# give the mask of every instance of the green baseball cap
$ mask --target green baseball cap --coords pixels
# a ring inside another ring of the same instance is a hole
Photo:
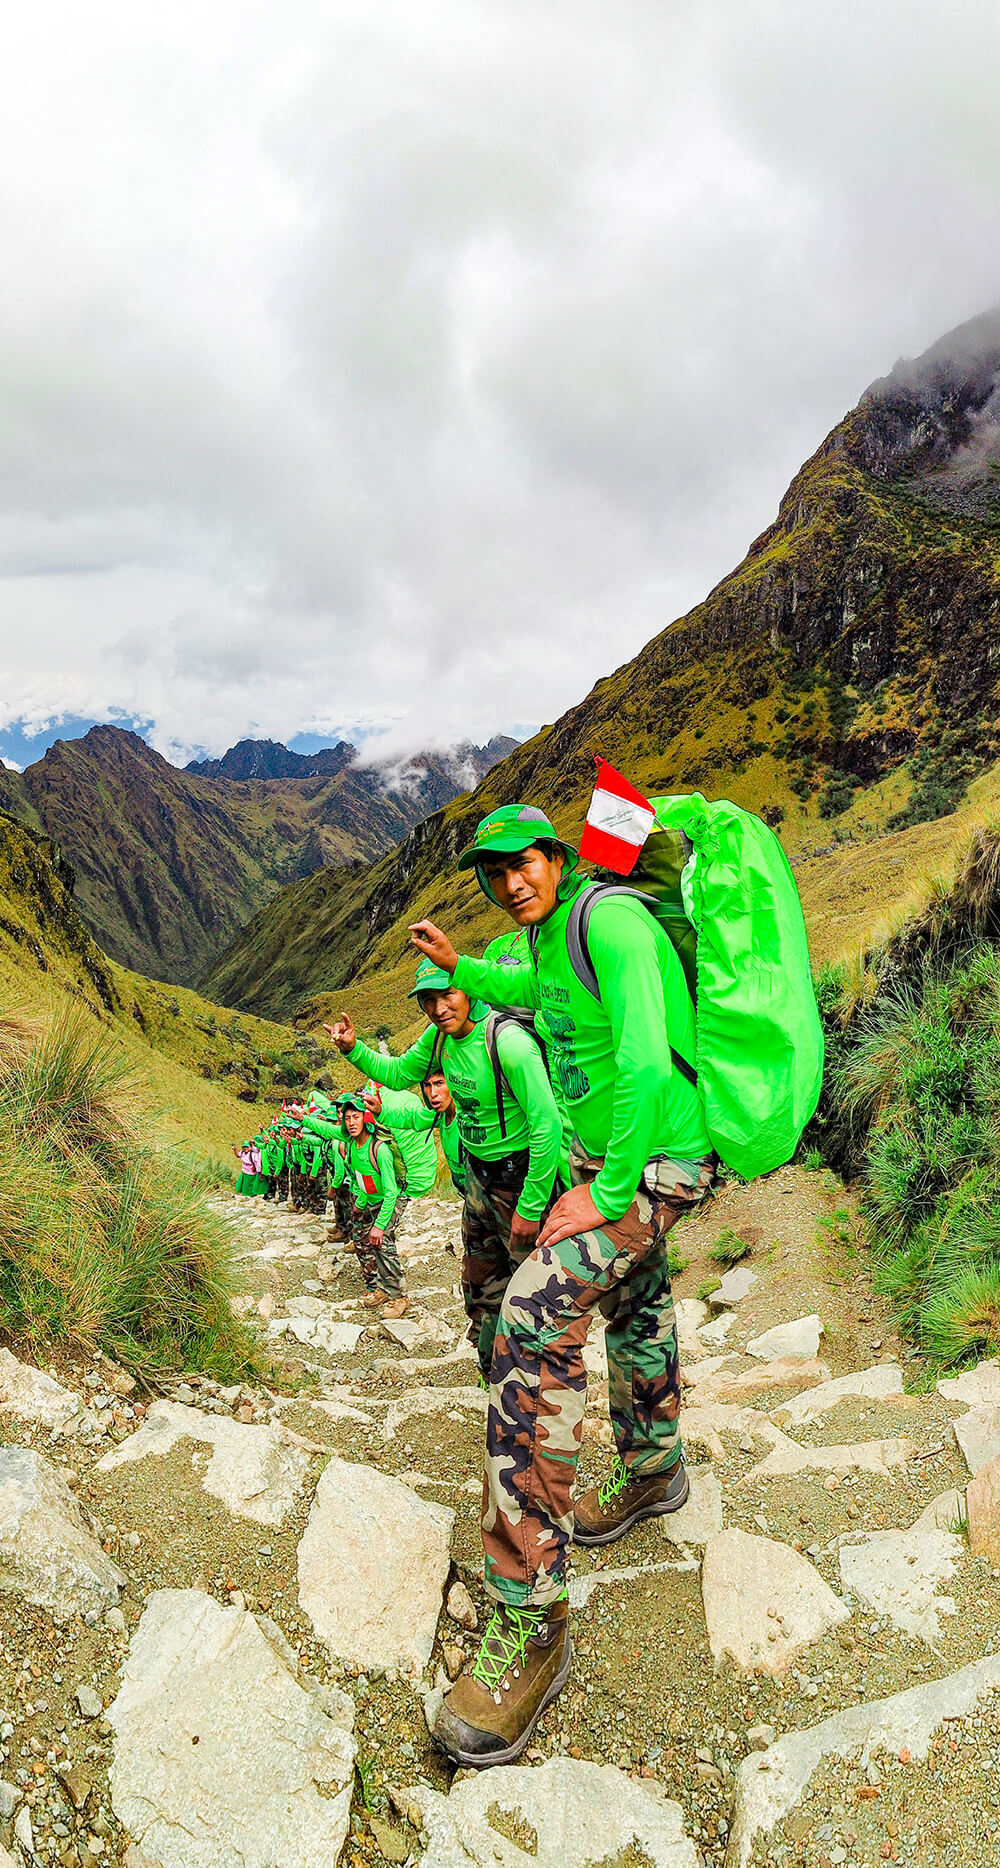
[[[524,850],[546,840],[558,843],[565,852],[571,866],[578,861],[578,850],[566,842],[555,829],[545,812],[538,807],[525,804],[514,804],[501,807],[484,818],[478,825],[472,845],[459,856],[457,867],[461,870],[480,866],[485,855],[490,852],[512,853]]]
[[[414,986],[407,996],[416,997],[425,992],[430,991],[451,990],[454,984],[452,976],[427,957],[420,959],[417,969]]]

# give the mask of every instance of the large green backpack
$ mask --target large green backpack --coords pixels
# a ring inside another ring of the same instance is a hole
[[[697,1087],[710,1139],[723,1161],[746,1179],[765,1173],[789,1160],[819,1100],[825,1047],[814,991],[804,919],[794,877],[777,837],[758,817],[724,800],[708,802],[699,792],[650,800],[656,819],[627,885],[591,883],[575,898],[567,924],[568,953],[578,980],[598,999],[600,994],[586,939],[594,903],[612,893],[638,895],[671,937],[696,1006],[694,1067],[674,1053],[675,1064]]]

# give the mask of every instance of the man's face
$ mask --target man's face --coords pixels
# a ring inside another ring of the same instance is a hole
[[[425,1015],[435,1027],[445,1035],[455,1036],[469,1025],[470,1003],[468,995],[460,989],[451,988],[443,990],[429,990],[419,994],[418,1001]]]
[[[345,1114],[345,1123],[349,1136],[355,1140],[359,1139],[364,1127],[364,1114],[359,1110],[350,1107]]]
[[[482,865],[485,877],[498,903],[519,926],[532,926],[546,919],[557,905],[557,892],[564,865],[563,852],[557,849],[551,858],[536,846],[523,851],[509,854],[494,853],[487,857]]]
[[[426,1078],[424,1085],[424,1093],[427,1104],[436,1113],[446,1113],[453,1105],[452,1098],[443,1074],[439,1073]]]

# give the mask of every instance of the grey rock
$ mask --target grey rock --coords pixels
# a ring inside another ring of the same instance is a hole
[[[687,1502],[678,1510],[662,1516],[658,1521],[667,1540],[677,1546],[704,1546],[710,1538],[722,1531],[723,1524],[722,1493],[720,1484],[710,1465],[688,1466],[690,1490]]]
[[[788,1358],[813,1360],[817,1357],[823,1327],[818,1315],[812,1314],[773,1328],[747,1343],[747,1353],[766,1362]]]
[[[981,1362],[973,1369],[964,1371],[956,1377],[943,1379],[937,1383],[937,1392],[946,1399],[964,1403],[967,1407],[1000,1406],[1000,1360],[993,1358]]]
[[[104,1709],[103,1701],[100,1694],[91,1686],[85,1683],[80,1685],[75,1689],[74,1698],[81,1716],[87,1720],[93,1720],[102,1716]]]
[[[953,1422],[953,1431],[970,1472],[974,1475],[1000,1456],[1000,1406],[981,1405],[974,1407]]]
[[[10,1820],[13,1816],[21,1797],[21,1793],[17,1786],[6,1781],[0,1781],[0,1820]]]
[[[273,1624],[239,1609],[225,1609],[208,1596],[194,1590],[165,1590],[153,1594],[134,1634],[118,1694],[107,1716],[117,1738],[110,1779],[113,1810],[143,1852],[167,1868],[327,1868],[336,1861],[348,1833],[355,1749],[350,1730],[353,1709],[347,1697],[296,1675],[290,1648]]]
[[[7,1415],[47,1428],[54,1433],[73,1433],[86,1424],[95,1425],[79,1396],[61,1385],[45,1372],[32,1365],[21,1363],[7,1349],[0,1349],[0,1418]]]
[[[79,1505],[58,1469],[36,1452],[18,1447],[0,1447],[0,1588],[20,1595],[35,1605],[49,1608],[60,1620],[78,1612],[97,1615],[117,1603],[119,1589],[127,1579],[106,1554],[85,1525]]]
[[[940,1616],[956,1614],[957,1606],[953,1599],[939,1594],[939,1584],[953,1575],[963,1556],[962,1539],[946,1530],[928,1527],[874,1532],[841,1546],[839,1557],[841,1583],[846,1590],[906,1634],[919,1637],[933,1647],[940,1637]]]
[[[850,1612],[804,1557],[787,1545],[733,1529],[708,1539],[702,1571],[703,1604],[711,1649],[717,1668],[728,1658],[739,1670],[759,1670],[775,1676],[783,1674],[805,1650],[833,1628],[850,1619]]]
[[[450,1561],[450,1538],[455,1515],[449,1508],[424,1500],[403,1483],[377,1470],[333,1457],[322,1474],[298,1552],[299,1604],[332,1654],[361,1666],[420,1672],[430,1657]]]
[[[799,1424],[820,1418],[845,1398],[884,1399],[903,1394],[903,1377],[900,1365],[887,1363],[876,1365],[866,1370],[827,1381],[783,1403],[771,1413],[782,1424]]]
[[[422,1784],[408,1785],[405,1794],[407,1811],[417,1815],[429,1837],[421,1868],[525,1868],[579,1868],[590,1852],[609,1862],[630,1851],[653,1868],[697,1868],[698,1856],[693,1842],[684,1834],[682,1809],[652,1780],[635,1781],[614,1767],[556,1756],[536,1768],[516,1765],[482,1773],[455,1784],[447,1798]],[[496,1819],[498,1810],[529,1846],[510,1840]]]
[[[478,1615],[469,1590],[463,1582],[457,1580],[449,1590],[446,1605],[447,1612],[450,1618],[467,1631],[474,1631],[478,1625]]]
[[[167,1401],[153,1403],[142,1428],[98,1461],[97,1471],[110,1472],[139,1459],[166,1455],[184,1439],[212,1447],[212,1455],[200,1479],[205,1490],[220,1500],[233,1515],[269,1525],[281,1525],[301,1492],[309,1461],[306,1453],[288,1444],[279,1428],[269,1425],[253,1426]]]
[[[744,1760],[738,1771],[733,1821],[725,1860],[726,1868],[747,1868],[758,1836],[767,1837],[798,1803],[817,1769],[825,1758],[860,1759],[864,1767],[877,1752],[895,1753],[905,1746],[916,1763],[926,1759],[931,1741],[945,1719],[975,1713],[981,1695],[1000,1688],[1000,1656],[989,1656],[939,1680],[881,1700],[849,1708],[813,1726],[783,1735],[763,1756],[756,1754]]]
[[[716,1291],[711,1294],[710,1301],[713,1306],[724,1307],[737,1304],[750,1295],[759,1283],[759,1276],[747,1266],[738,1265],[724,1273]]]

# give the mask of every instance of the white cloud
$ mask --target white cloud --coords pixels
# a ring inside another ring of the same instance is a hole
[[[1000,16],[982,0],[961,0],[945,14],[925,0],[721,0],[712,8],[650,0],[451,0],[176,4],[155,13],[117,0],[45,0],[9,21],[0,91],[0,223],[5,272],[0,337],[0,720],[136,715],[167,753],[367,723],[397,749],[554,716],[711,586],[768,520],[792,472],[873,377],[1000,295],[1000,157],[994,99]]]

